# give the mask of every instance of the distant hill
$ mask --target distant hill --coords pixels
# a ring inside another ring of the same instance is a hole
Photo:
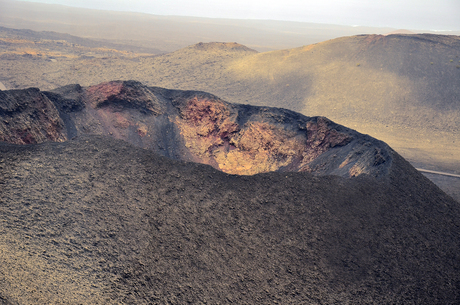
[[[20,39],[22,43],[28,42],[35,44],[54,41],[57,42],[65,42],[75,47],[83,47],[92,49],[103,48],[121,51],[128,51],[140,53],[160,54],[164,52],[154,48],[142,47],[120,43],[114,43],[107,40],[99,39],[93,39],[83,38],[63,33],[51,31],[36,31],[25,29],[14,29],[0,26],[0,38]],[[54,48],[59,48],[59,46],[54,46]]]
[[[397,29],[399,30],[395,30],[385,34],[385,35],[400,34],[416,34],[416,33],[409,30],[403,29]]]

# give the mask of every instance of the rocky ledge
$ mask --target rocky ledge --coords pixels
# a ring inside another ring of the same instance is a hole
[[[0,91],[0,141],[19,144],[39,143],[49,141],[63,141],[84,134],[106,135],[132,143],[136,146],[152,150],[173,159],[203,163],[230,174],[247,175],[275,171],[305,171],[319,175],[332,174],[349,177],[367,174],[376,177],[385,176],[392,162],[393,151],[385,143],[337,124],[324,117],[309,117],[280,108],[262,107],[228,103],[209,93],[193,91],[170,90],[156,87],[148,87],[136,81],[112,81],[88,87],[71,85],[44,92],[35,89]]]

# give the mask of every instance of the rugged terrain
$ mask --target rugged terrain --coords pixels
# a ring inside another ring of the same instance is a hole
[[[386,144],[336,124],[324,117],[309,117],[284,109],[227,103],[215,96],[204,92],[171,90],[155,87],[148,87],[136,81],[112,81],[87,87],[71,85],[44,92],[34,89],[0,91],[0,141],[18,144],[27,144],[51,141],[61,142],[76,136],[87,134],[105,135],[124,140],[140,147],[149,149],[174,159],[208,164],[226,173],[246,175],[275,171],[305,171],[317,174],[334,174],[347,177],[353,177],[364,173],[376,177],[385,176],[391,164],[390,149]]]
[[[314,176],[309,173],[270,173],[247,176],[228,175],[207,165],[174,161],[109,137],[95,136],[79,136],[73,140],[26,145],[0,144],[0,299],[3,304],[120,304],[184,304],[188,303],[253,304],[453,304],[460,302],[459,205],[391,150],[392,161],[386,176],[377,178],[365,174],[351,179],[334,176]]]
[[[460,304],[459,205],[384,143],[333,122],[341,123],[386,141],[418,167],[460,173],[459,105],[460,45],[458,36],[432,35],[362,35],[309,44],[323,35],[314,25],[261,22],[240,23],[192,18],[162,18],[82,10],[63,13],[62,7],[1,0],[0,25],[48,30],[58,30],[88,38],[59,33],[0,28],[0,304],[175,304],[196,303],[291,304]],[[460,179],[425,174],[459,200]],[[216,40],[251,42],[250,48],[237,43],[195,43]],[[304,47],[259,53],[291,44]],[[272,40],[253,40],[254,35],[265,37],[270,32]],[[309,116],[283,109],[266,106],[285,107]]]
[[[43,92],[36,88],[0,91],[0,301],[4,304],[70,303],[75,304],[176,304],[195,303],[286,304],[328,304],[341,303],[364,304],[454,304],[460,302],[460,256],[460,205],[420,173],[386,144],[321,117],[307,117],[289,110],[228,103],[209,93],[149,87],[135,81],[112,81],[90,86],[70,85]]]
[[[35,87],[46,90],[69,84],[78,83],[85,86],[115,79],[140,81],[150,86],[211,92],[230,102],[287,108],[311,116],[322,115],[340,123],[384,140],[412,161],[419,161],[431,166],[454,164],[456,170],[460,167],[456,152],[460,149],[459,124],[460,111],[458,107],[460,67],[460,44],[457,36],[428,35],[364,35],[352,37],[346,37],[295,49],[261,53],[244,49],[214,47],[223,44],[194,45],[169,54],[153,57],[134,55],[129,58],[114,54],[102,58],[89,54],[75,54],[73,58],[56,58],[55,63],[22,51],[23,57],[10,60],[6,57],[0,61],[1,69],[0,81],[9,89]]]
[[[430,35],[366,35],[342,38],[300,48],[273,52],[259,53],[236,43],[201,43],[167,54],[156,56],[116,50],[94,42],[82,41],[83,48],[74,38],[56,36],[61,40],[41,41],[31,44],[31,37],[51,38],[58,34],[14,31],[5,29],[3,35],[8,44],[4,44],[0,73],[0,80],[8,89],[17,88],[37,87],[43,90],[51,90],[64,85],[77,83],[87,86],[114,79],[128,80],[133,78],[151,86],[211,92],[230,102],[281,107],[299,111],[308,116],[323,115],[336,122],[383,140],[389,144],[417,167],[421,168],[460,174],[459,103],[459,44],[457,36]],[[460,179],[456,178],[432,179],[452,195],[459,199]],[[26,40],[28,44],[22,44],[16,41]],[[75,46],[67,47],[71,42]]]

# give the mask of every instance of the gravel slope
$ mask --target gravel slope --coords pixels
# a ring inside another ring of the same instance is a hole
[[[271,173],[252,176],[233,176],[215,170],[209,166],[173,161],[113,139],[101,137],[80,137],[72,141],[22,146],[0,144],[0,300],[6,304],[54,303],[59,304],[111,304],[126,303],[145,304],[228,303],[249,304],[346,304],[454,304],[460,301],[459,206],[396,154],[388,179],[376,179],[364,176],[348,179],[332,176],[314,177],[307,173]]]

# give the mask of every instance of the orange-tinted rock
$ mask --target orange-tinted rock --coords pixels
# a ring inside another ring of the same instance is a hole
[[[187,102],[187,108],[182,111],[182,115],[176,120],[186,143],[192,154],[202,159],[203,163],[210,164],[225,172],[233,174],[254,174],[264,172],[275,171],[290,164],[301,154],[305,144],[305,138],[284,129],[266,122],[248,122],[240,126],[237,121],[238,114],[238,107],[234,107],[219,100],[200,99],[195,98]]]
[[[186,102],[186,107],[182,109],[175,121],[180,130],[181,135],[184,137],[185,145],[193,155],[203,163],[210,164],[219,169],[219,164],[216,160],[216,154],[219,154],[219,149],[223,153],[231,148],[229,141],[233,134],[238,131],[239,127],[235,121],[236,119],[235,115],[228,106],[221,101],[195,97]]]
[[[176,122],[185,141],[185,145],[194,157],[194,161],[208,164],[229,174],[249,175],[273,171],[303,171],[333,173],[349,176],[354,176],[358,174],[357,167],[364,166],[362,173],[374,173],[371,168],[375,162],[370,155],[360,159],[360,154],[349,153],[347,149],[338,149],[354,140],[356,145],[357,133],[350,132],[336,124],[323,117],[308,118],[289,111],[273,108],[256,107],[240,105],[233,105],[222,101],[215,97],[195,95],[178,102],[179,113]],[[319,157],[330,150],[336,151],[332,163],[328,158],[318,163]],[[344,158],[340,164],[335,163]]]

